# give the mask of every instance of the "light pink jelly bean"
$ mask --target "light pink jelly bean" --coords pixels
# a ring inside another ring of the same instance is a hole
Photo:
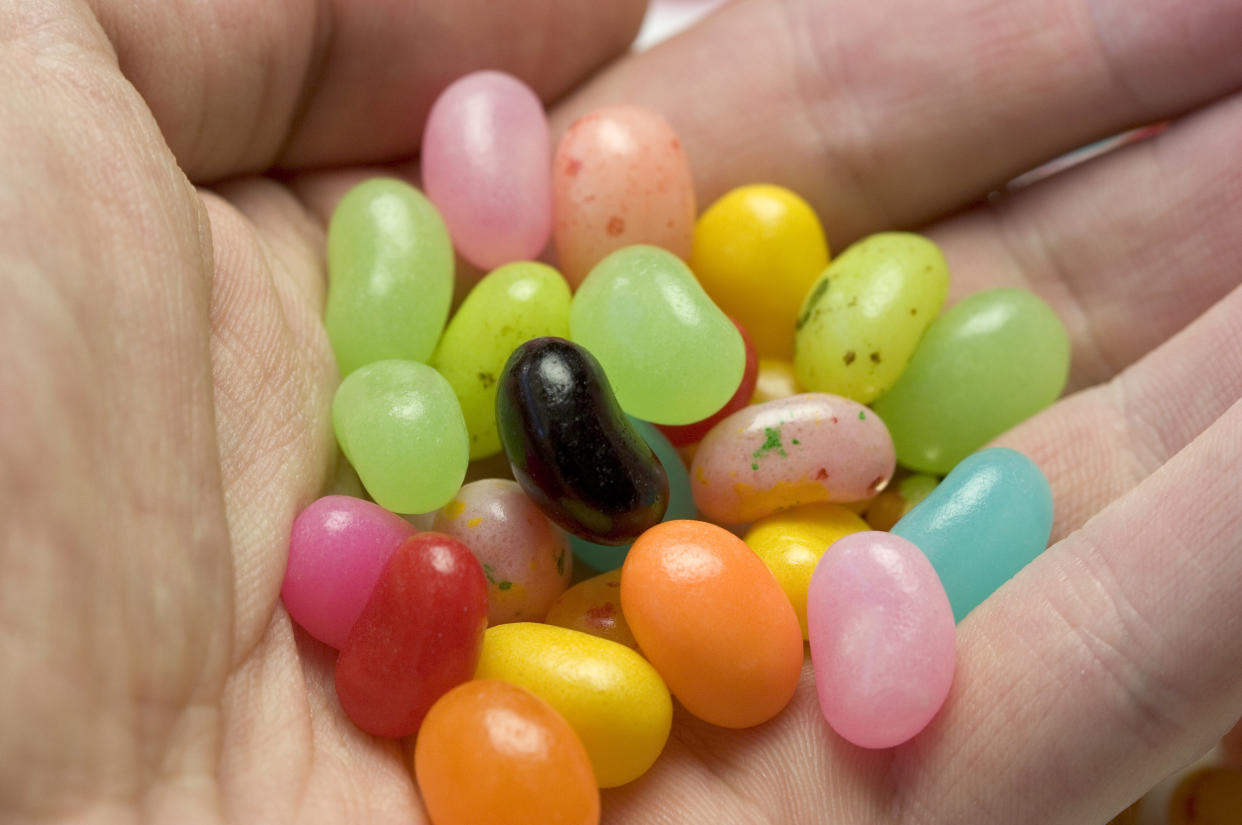
[[[689,164],[677,135],[665,120],[650,110],[628,105],[604,107],[585,116],[572,124],[558,147],[553,164],[554,198],[554,236],[560,269],[572,286],[580,284],[592,267],[610,253],[627,245],[644,244],[660,246],[687,260],[691,250],[696,212],[693,181]]]
[[[698,509],[709,520],[723,524],[738,524],[753,521],[785,508],[815,502],[850,502],[873,496],[887,485],[895,468],[895,450],[886,426],[873,411],[851,400],[826,393],[804,393],[748,407],[719,422],[703,440],[693,460],[690,473],[693,496]]]
[[[283,601],[292,619],[314,637],[338,649],[343,646],[355,622],[369,599],[382,570],[398,545],[418,532],[410,523],[373,503],[349,496],[333,495],[318,499],[301,512],[293,523],[289,557],[281,592]]]
[[[544,109],[536,94],[518,79],[498,71],[479,71],[462,77],[443,91],[431,109],[422,141],[421,170],[426,194],[443,216],[457,250],[471,263],[488,271],[507,262],[536,258],[546,245],[551,229],[551,201],[550,138]]]
[[[810,582],[807,603],[810,648],[821,710],[831,727],[846,740],[865,748],[887,748],[903,743],[920,732],[938,712],[948,694],[955,667],[956,648],[954,617],[948,598],[930,562],[915,544],[887,532],[862,532],[847,536],[832,544],[818,564]]]
[[[522,621],[542,621],[552,603],[568,587],[572,572],[572,559],[566,534],[555,527],[515,481],[504,479],[484,479],[464,485],[452,502],[437,512],[432,530],[450,535],[464,543],[481,563],[487,580],[489,606],[488,625]]]

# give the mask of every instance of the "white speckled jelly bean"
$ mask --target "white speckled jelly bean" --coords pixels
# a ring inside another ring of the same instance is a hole
[[[882,420],[863,405],[833,394],[807,393],[748,407],[721,421],[703,440],[694,458],[690,472],[693,495],[698,508],[709,520],[727,525],[753,521],[788,507],[820,501],[849,502],[871,497],[886,486],[895,468],[894,445]]]

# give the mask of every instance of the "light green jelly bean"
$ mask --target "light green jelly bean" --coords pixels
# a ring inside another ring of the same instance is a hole
[[[471,460],[486,457],[501,451],[501,443],[496,422],[497,381],[510,355],[523,342],[541,336],[569,337],[569,311],[571,295],[567,281],[554,269],[541,263],[517,262],[499,267],[483,278],[472,290],[449,323],[430,363],[448,380],[460,402],[469,434]]]
[[[333,214],[328,231],[329,288],[324,319],[341,374],[345,376],[373,361],[395,358],[423,362],[431,355],[447,318],[453,288],[454,262],[451,242],[444,223],[432,203],[415,188],[397,179],[375,178],[355,186],[342,199]]]
[[[712,302],[683,261],[669,251],[638,244],[615,251],[594,267],[575,293],[570,310],[571,339],[588,349],[599,360],[623,410],[635,417],[659,424],[678,425],[696,422],[714,414],[731,398],[740,384],[745,363],[745,347],[734,323]]]
[[[374,501],[395,513],[422,513],[438,509],[450,501],[462,485],[468,462],[468,436],[461,409],[449,383],[430,366],[412,361],[387,360],[370,363],[350,374],[340,385],[333,400],[332,419],[338,442]]]
[[[795,366],[800,384],[809,391],[833,393],[864,403],[872,402],[893,386],[905,369],[927,327],[939,312],[947,294],[949,279],[948,267],[937,245],[924,237],[909,233],[890,232],[872,235],[849,247],[827,267],[808,292],[796,322]]]
[[[1014,289],[998,289],[974,294],[945,312],[931,324],[907,369],[889,393],[873,406],[889,427],[901,465],[920,471],[945,475],[962,459],[1005,431],[1053,403],[1063,390],[1068,374],[1070,349],[1067,331],[1050,307],[1032,293]]]

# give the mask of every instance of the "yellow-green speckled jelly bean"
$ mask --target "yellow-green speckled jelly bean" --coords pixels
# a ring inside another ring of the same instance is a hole
[[[594,267],[575,293],[570,310],[571,339],[590,351],[600,363],[622,409],[634,417],[658,424],[679,425],[700,421],[716,412],[733,396],[741,382],[745,364],[745,347],[737,328],[709,298],[684,262],[668,251],[653,246],[635,245],[613,252]]]
[[[873,406],[889,427],[900,464],[917,471],[946,475],[958,462],[1000,434],[1053,403],[1063,390],[1068,375],[1070,348],[1067,332],[1053,310],[1033,293],[1007,288],[977,293],[956,304],[931,324],[902,378]]]
[[[325,323],[342,377],[366,364],[387,358],[424,362],[430,357],[447,319],[453,286],[454,264],[452,245],[443,221],[431,202],[413,187],[397,179],[375,178],[357,185],[343,197],[332,216],[328,232],[329,287],[325,312]]]
[[[585,746],[600,787],[615,787],[636,779],[653,764],[667,741],[672,719],[672,705],[669,691],[654,667],[635,651],[619,643],[571,629],[540,623],[511,623],[487,628],[475,677],[499,679],[526,688],[552,706],[569,722]]]
[[[371,363],[350,374],[340,385],[333,400],[332,418],[339,445],[356,470],[366,490],[380,506],[397,513],[425,513],[446,505],[459,490],[468,464],[468,437],[460,406],[449,383],[430,366],[410,361],[387,360]]]
[[[496,422],[497,380],[508,358],[520,343],[541,336],[568,337],[571,293],[567,282],[554,268],[536,262],[516,262],[499,267],[481,280],[469,294],[448,325],[430,361],[451,384],[460,402],[470,438],[470,457],[473,461],[500,452],[501,444]]]
[[[925,331],[940,310],[947,293],[949,274],[943,255],[933,242],[917,234],[891,232],[872,235],[852,245],[827,267],[807,294],[796,322],[796,366],[799,383],[808,391],[834,393],[866,404],[874,401],[895,383],[907,365]]]

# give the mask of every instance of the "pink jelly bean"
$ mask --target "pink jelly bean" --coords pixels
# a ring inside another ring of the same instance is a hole
[[[938,712],[948,694],[955,667],[955,623],[948,597],[927,557],[914,544],[890,533],[869,531],[849,535],[832,544],[815,568],[807,596],[809,641],[820,707],[830,726],[842,737],[863,748],[894,747],[918,734]]]
[[[371,594],[384,566],[399,545],[418,531],[408,522],[373,503],[349,496],[333,495],[320,498],[302,511],[293,523],[289,557],[281,592],[282,598],[290,616],[312,636],[338,649],[342,647]]]
[[[756,520],[784,508],[816,502],[850,502],[872,497],[887,485],[895,469],[895,450],[886,426],[874,412],[855,401],[824,393],[806,393],[747,407],[719,422],[705,437],[695,455],[690,472],[692,491],[697,508],[711,521],[724,524],[739,524]]]
[[[516,78],[498,71],[478,71],[460,78],[443,91],[430,111],[421,146],[421,174],[426,194],[443,216],[457,251],[470,262],[486,271],[508,262],[536,258],[546,245],[551,229],[552,207],[549,130],[542,103],[532,90]]]
[[[608,106],[592,112],[572,124],[559,145],[553,163],[554,187],[554,234],[560,269],[570,283],[577,287],[594,265],[616,249],[635,244],[659,245],[686,260],[690,254],[696,213],[694,189],[690,167],[677,135],[663,117],[637,106]]]

